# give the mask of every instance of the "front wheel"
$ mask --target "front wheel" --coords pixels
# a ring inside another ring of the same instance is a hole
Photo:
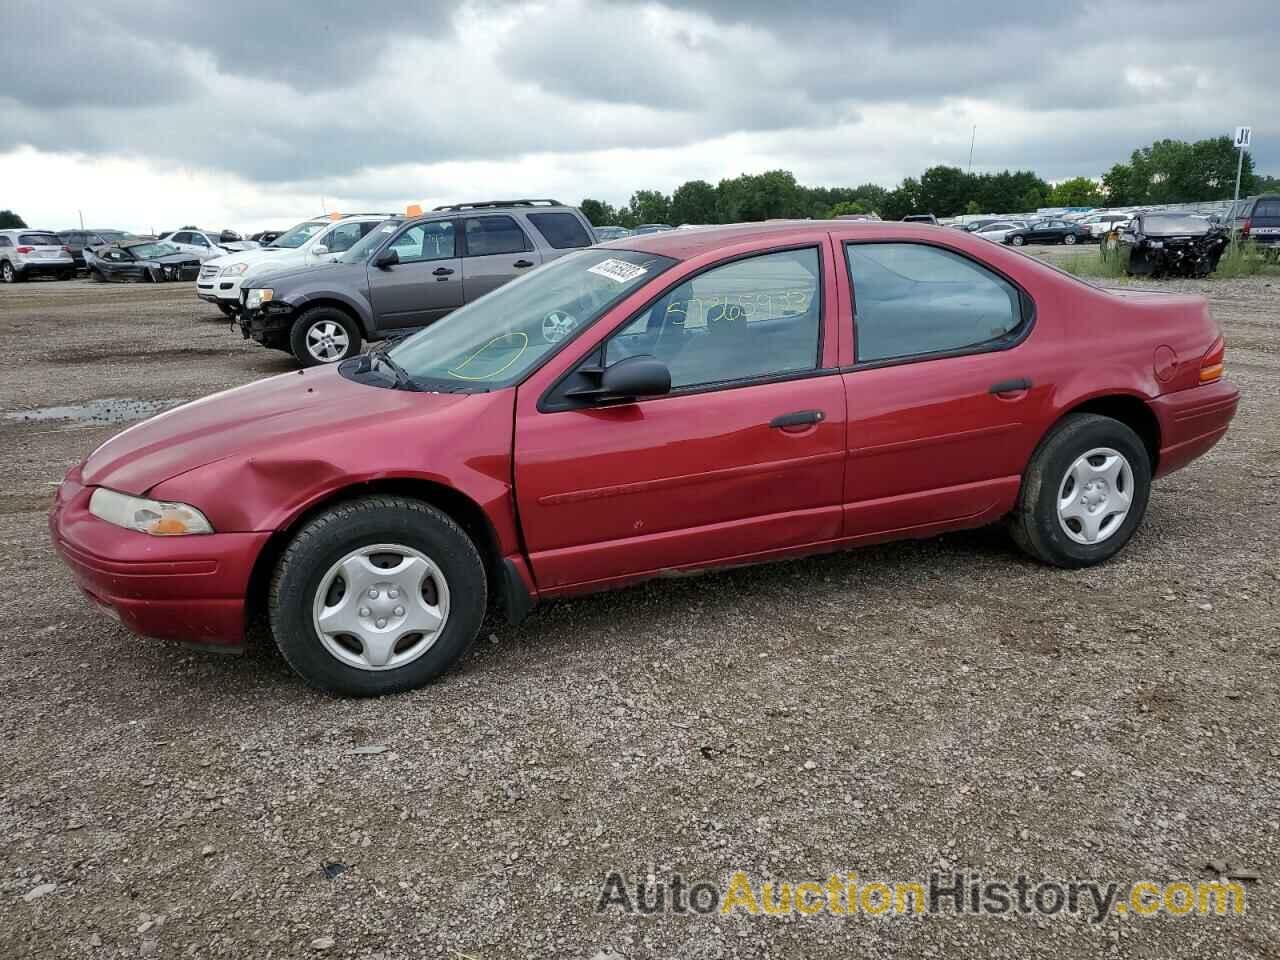
[[[219,302],[217,305],[221,313],[228,318],[234,319],[237,315],[237,310],[229,304]]]
[[[1011,244],[1017,246],[1023,246],[1025,243],[1025,237],[1018,235],[1014,235],[1010,240]]]
[[[1150,495],[1151,479],[1150,457],[1140,437],[1126,425],[1114,419],[1092,414],[1072,414],[1065,418],[1041,443],[1024,475],[1017,506],[1010,518],[1011,535],[1024,551],[1046,563],[1071,568],[1095,565],[1112,557],[1127,544],[1142,521]]]
[[[304,366],[308,367],[338,362],[359,353],[362,340],[358,327],[349,315],[335,308],[322,306],[310,309],[297,318],[290,332],[290,348],[296,359]]]
[[[481,556],[471,539],[448,515],[420,501],[393,496],[372,496],[340,504],[319,514],[302,528],[281,558],[270,587],[269,614],[275,642],[288,663],[311,685],[343,695],[374,696],[414,689],[435,678],[461,657],[480,629],[487,605],[486,574]]]

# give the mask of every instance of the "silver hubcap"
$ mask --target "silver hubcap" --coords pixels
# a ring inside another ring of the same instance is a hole
[[[1069,234],[1064,237],[1064,242],[1069,245],[1075,243],[1076,239],[1074,235]]]
[[[325,649],[338,660],[357,669],[376,671],[396,669],[416,660],[434,645],[448,620],[450,591],[440,568],[421,552],[398,544],[376,544],[355,549],[332,566],[322,579],[313,602],[313,625]]]
[[[327,363],[342,358],[349,348],[349,336],[343,327],[336,322],[324,320],[315,323],[307,330],[306,343],[308,351],[315,360]]]
[[[1122,526],[1132,504],[1134,480],[1130,464],[1122,454],[1112,448],[1095,448],[1082,455],[1072,464],[1059,487],[1057,513],[1062,530],[1075,542],[1090,545],[1107,540]]]

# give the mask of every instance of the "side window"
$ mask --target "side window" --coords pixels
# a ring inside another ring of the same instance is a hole
[[[211,246],[208,240],[203,234],[193,233],[189,235],[191,239],[189,242],[195,245],[205,247]]]
[[[184,232],[178,232],[173,235],[171,239],[173,242],[178,243],[188,244],[192,242],[190,233]]]
[[[468,256],[480,256],[524,252],[533,249],[523,231],[512,217],[503,215],[495,215],[470,218],[464,221],[467,251]]]
[[[0,247],[11,247],[12,245],[10,238],[7,236],[0,235]]]
[[[432,221],[411,226],[394,239],[388,249],[396,249],[401,264],[451,258],[456,256],[456,239],[453,221]]]
[[[845,244],[854,300],[857,361],[861,362],[897,358],[908,358],[979,346],[1006,336],[1021,326],[1022,317],[1020,294],[1012,284],[961,255],[929,245],[906,243]]]
[[[576,216],[570,213],[558,212],[528,214],[528,218],[552,247],[558,249],[585,247],[592,245],[592,239]]]
[[[360,228],[366,225],[359,223],[343,223],[333,228],[323,242],[328,249],[330,253],[341,253],[347,250],[364,235]]]
[[[811,370],[817,367],[821,325],[820,262],[816,247],[777,252],[735,261],[706,271],[667,292],[611,338],[604,349],[606,366],[636,354],[650,354],[662,360],[670,367],[673,390],[701,385],[734,381]]]

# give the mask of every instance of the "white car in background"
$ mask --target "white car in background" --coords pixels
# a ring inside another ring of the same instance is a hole
[[[1008,233],[1014,230],[1021,229],[1028,225],[1023,221],[1006,220],[990,223],[973,232],[974,235],[997,243],[1003,243]]]
[[[1114,229],[1122,229],[1132,218],[1132,213],[1116,213],[1093,214],[1082,221],[1082,225],[1088,229],[1092,239],[1099,242],[1103,236]]]
[[[241,285],[246,275],[256,266],[263,263],[307,265],[316,264],[344,252],[390,215],[384,214],[360,214],[334,218],[324,217],[311,219],[298,224],[265,246],[251,250],[220,255],[204,261],[196,282],[196,297],[218,306],[226,316],[234,316],[239,312]]]
[[[256,248],[257,244],[252,241],[222,241],[218,232],[185,229],[172,232],[157,239],[175,246],[180,252],[192,255],[202,261],[223,255],[231,251]]]

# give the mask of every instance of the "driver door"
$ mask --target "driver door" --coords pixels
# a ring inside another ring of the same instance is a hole
[[[519,389],[515,429],[515,489],[525,543],[539,589],[548,595],[625,582],[668,570],[763,559],[839,538],[845,458],[845,393],[836,367],[835,288],[828,243],[795,249],[770,251],[720,264],[678,282],[647,307],[616,324],[611,336],[551,372],[558,382],[537,375]],[[571,402],[566,390],[580,370],[610,365],[638,353],[659,357],[672,372],[672,391],[667,395],[602,406]]]
[[[450,219],[411,223],[374,255],[368,266],[369,287],[376,327],[380,330],[425,326],[463,305],[462,262],[458,255],[455,225]],[[395,250],[400,260],[391,266],[377,267],[374,262],[387,250]]]

